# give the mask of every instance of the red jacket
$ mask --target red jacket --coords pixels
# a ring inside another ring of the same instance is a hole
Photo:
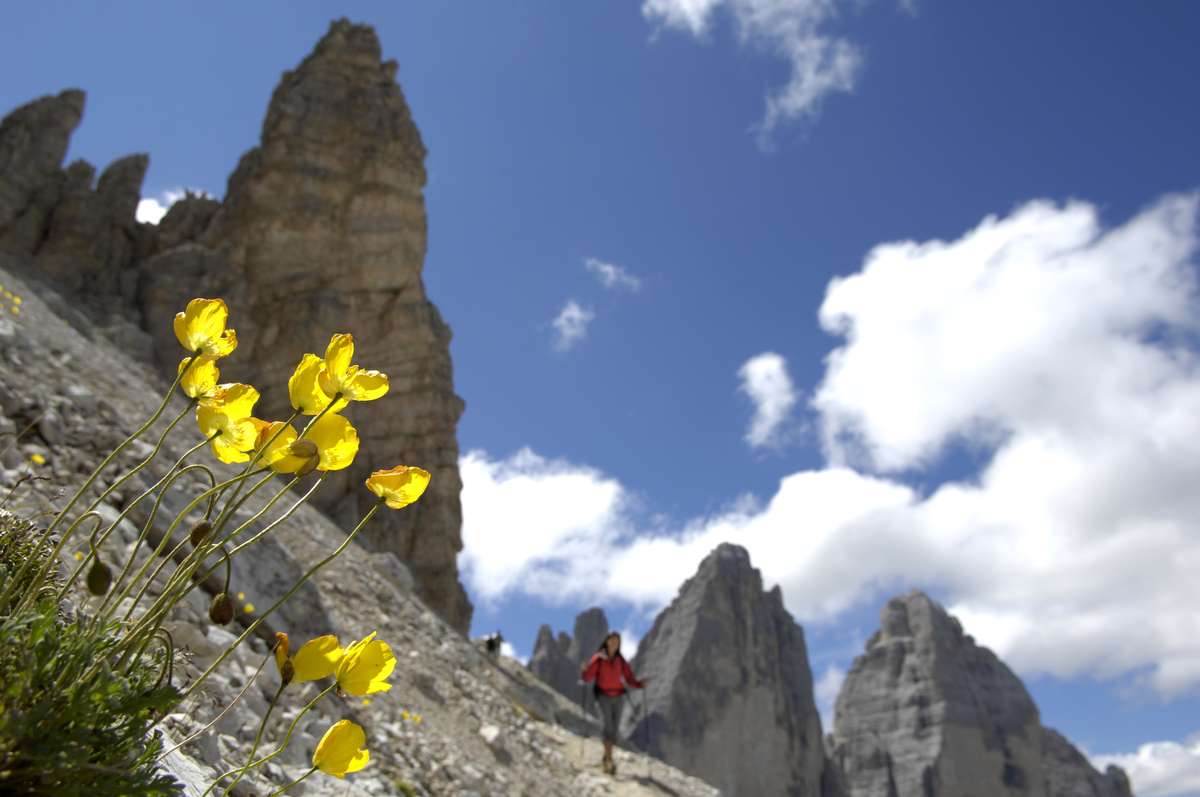
[[[643,683],[636,678],[630,666],[622,656],[612,659],[605,658],[598,651],[590,660],[582,676],[583,681],[588,682],[595,681],[597,689],[611,696],[619,696],[626,691],[622,681],[635,688],[643,688]]]

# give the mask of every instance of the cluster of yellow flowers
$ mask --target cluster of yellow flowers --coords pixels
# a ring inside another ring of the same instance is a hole
[[[228,310],[222,299],[193,299],[174,321],[175,335],[188,353],[178,365],[177,382],[194,404],[196,423],[215,457],[223,463],[248,463],[247,470],[257,465],[264,471],[301,477],[310,473],[342,470],[352,464],[360,446],[357,430],[340,412],[352,402],[379,399],[389,391],[388,377],[379,371],[365,369],[354,363],[354,341],[350,333],[333,334],[323,357],[306,352],[287,383],[293,415],[285,421],[264,420],[252,414],[261,394],[249,384],[220,382],[219,360],[235,351],[238,342],[235,329],[228,328]],[[288,685],[333,677],[335,682],[316,699],[335,688],[340,694],[363,697],[392,689],[387,680],[397,664],[390,647],[372,634],[343,648],[333,634],[310,640],[291,656],[288,636],[280,631],[273,652],[281,682],[276,701]],[[341,778],[364,767],[370,759],[363,727],[344,719],[327,730],[314,752],[311,772],[320,771]],[[420,468],[401,465],[372,473],[365,486],[379,498],[379,504],[398,510],[416,501],[426,489],[431,474]],[[246,766],[226,774],[238,781],[245,773],[281,752],[282,748],[271,755],[255,761],[253,749]],[[303,414],[312,418],[299,433],[291,422]],[[404,719],[419,723],[421,717],[404,712]],[[246,614],[255,612],[252,604],[243,603]]]
[[[325,635],[309,641],[289,657],[289,640],[286,634],[278,632],[274,652],[275,661],[284,686],[294,682],[314,681],[333,676],[338,690],[343,694],[364,697],[369,694],[389,691],[391,687],[387,680],[397,663],[389,645],[375,638],[375,632],[343,649],[334,635]],[[323,736],[313,754],[313,768],[339,778],[363,768],[369,762],[369,753],[365,745],[365,731],[353,721],[343,719],[332,726]]]
[[[174,320],[175,336],[192,355],[179,362],[180,387],[197,404],[196,419],[201,433],[208,439],[214,456],[226,464],[253,461],[281,474],[306,475],[314,470],[324,472],[344,469],[352,463],[359,449],[358,431],[339,413],[352,401],[370,401],[384,396],[389,388],[388,376],[378,371],[364,369],[353,363],[354,341],[350,333],[333,334],[323,358],[306,352],[288,382],[289,399],[296,415],[315,416],[300,434],[289,421],[265,421],[251,414],[261,394],[254,387],[240,383],[221,383],[217,361],[237,349],[237,331],[227,327],[228,309],[223,300],[194,298]],[[374,472],[365,485],[392,509],[399,509],[418,499],[428,484],[430,475],[420,468],[400,466]]]
[[[21,307],[23,301],[21,296],[14,294],[0,283],[0,299],[3,303],[0,306],[1,311],[6,304],[11,315],[19,315]]]

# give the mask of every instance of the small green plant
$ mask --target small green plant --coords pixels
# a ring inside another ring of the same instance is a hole
[[[155,771],[161,741],[149,731],[156,720],[178,701],[179,693],[165,684],[165,651],[159,654],[161,668],[143,667],[124,674],[105,667],[93,678],[81,680],[76,676],[112,655],[117,641],[111,633],[96,634],[79,622],[62,616],[51,580],[27,607],[0,624],[0,793],[18,795],[86,795],[100,797],[124,795],[172,795],[178,793],[173,780]],[[48,556],[49,546],[39,540],[32,525],[0,511],[0,582],[7,581],[29,557]]]

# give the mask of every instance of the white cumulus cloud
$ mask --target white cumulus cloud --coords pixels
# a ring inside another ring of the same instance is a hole
[[[737,372],[740,379],[739,390],[748,396],[754,404],[755,411],[744,438],[751,447],[758,448],[779,446],[784,440],[787,421],[798,399],[797,392],[787,371],[786,360],[780,355],[773,352],[766,352],[748,359]]]
[[[198,196],[211,197],[209,193],[201,189],[172,189],[162,193],[159,197],[147,197],[140,200],[136,208],[135,215],[136,221],[143,223],[158,224],[175,202],[190,194]]]
[[[1029,202],[1004,217],[989,218],[954,241],[889,243],[872,249],[858,273],[832,281],[819,320],[840,338],[812,401],[830,459],[824,467],[788,474],[765,503],[730,494],[728,509],[663,528],[644,528],[626,487],[609,474],[525,452],[503,461],[475,451],[463,459],[466,554],[472,587],[494,598],[507,590],[582,602],[625,601],[643,609],[665,605],[706,554],[723,541],[745,545],[767,584],[780,583],[789,609],[801,622],[833,621],[844,611],[915,586],[942,593],[967,630],[1024,675],[1117,677],[1132,674],[1165,699],[1200,688],[1200,553],[1195,520],[1200,514],[1200,355],[1196,195],[1174,195],[1107,229],[1088,203]],[[912,486],[951,444],[974,446],[984,463],[975,474],[920,490]]]
[[[862,50],[847,39],[829,33],[828,26],[838,13],[839,4],[833,0],[643,0],[642,13],[652,24],[678,29],[700,38],[707,34],[717,10],[723,8],[732,19],[741,44],[765,50],[786,60],[790,68],[790,75],[785,85],[768,93],[764,115],[756,127],[760,144],[766,145],[775,129],[783,122],[815,116],[823,99],[831,93],[852,91],[863,62]]]
[[[502,641],[500,650],[501,654],[518,661],[524,665],[528,664],[529,656],[521,655],[508,641]]]
[[[589,272],[593,273],[604,287],[610,289],[624,289],[634,292],[640,291],[641,285],[641,280],[621,266],[594,258],[586,258],[585,267]]]
[[[1093,764],[1102,771],[1111,764],[1120,767],[1129,775],[1134,793],[1142,797],[1197,797],[1200,793],[1200,732],[1181,743],[1172,741],[1157,741],[1141,745],[1135,753],[1091,756]]]

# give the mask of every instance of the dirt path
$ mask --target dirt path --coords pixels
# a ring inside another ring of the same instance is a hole
[[[603,746],[597,737],[582,738],[554,726],[543,726],[543,731],[565,757],[581,771],[578,781],[584,793],[617,797],[671,797],[688,791],[681,779],[681,774],[654,758],[618,748],[614,750],[614,762],[618,768],[615,777],[603,773],[600,767]]]

